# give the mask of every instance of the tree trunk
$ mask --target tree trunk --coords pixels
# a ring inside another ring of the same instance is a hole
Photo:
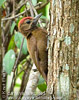
[[[50,94],[51,94],[51,96],[54,100],[58,99],[67,100],[74,100],[79,99],[77,95],[78,90],[79,86],[78,84],[79,78],[79,0],[50,0],[50,21],[49,34],[49,38],[50,40],[48,41],[49,45],[48,56],[48,80],[47,93]]]

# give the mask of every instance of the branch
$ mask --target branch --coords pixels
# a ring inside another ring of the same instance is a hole
[[[38,14],[31,1],[32,0],[30,0],[28,1],[32,8],[36,16],[38,15]],[[38,21],[41,27],[43,27],[41,22],[39,18],[39,21]]]
[[[42,93],[41,93],[33,98],[35,99],[33,100],[44,100],[45,99],[46,100],[47,99],[46,92],[46,91]],[[50,100],[49,98],[48,100]]]
[[[12,17],[5,18],[1,19],[4,21],[14,19],[20,16],[21,15],[25,14],[24,13],[29,11],[31,9],[27,9],[26,11],[26,8],[23,12],[16,15]],[[49,2],[48,0],[45,4],[41,4],[40,6],[40,3],[36,6],[35,7],[36,10],[38,10],[42,8],[48,4]]]
[[[29,78],[25,92],[23,97],[22,100],[31,100],[29,99],[33,97],[30,96],[34,95],[34,93],[36,89],[39,78],[39,74],[40,75],[38,71],[34,72],[34,69],[36,69],[36,66],[34,64],[31,70]]]
[[[14,67],[14,72],[16,70],[17,66],[21,53],[24,41],[24,37],[23,37],[20,49],[20,51],[16,60]]]
[[[20,4],[22,5],[18,4],[17,6],[19,6],[15,9],[15,13],[18,13],[21,8],[26,4],[27,0],[24,2]],[[12,12],[5,17],[6,18],[7,18],[12,15],[13,12]]]
[[[27,85],[28,80],[31,68],[32,68],[31,59],[27,60],[25,67],[26,65],[27,67],[25,71],[24,70],[24,75],[23,76],[21,85],[19,93],[17,97],[17,100],[20,100],[23,95],[23,94],[25,90],[25,88]]]
[[[13,0],[13,17],[15,14],[15,0]]]
[[[23,12],[11,17],[1,19],[3,20],[1,21],[4,21],[14,19],[18,17],[26,12],[26,10],[23,11]]]
[[[38,3],[35,7],[36,10],[39,10],[46,6],[49,2],[49,0],[46,1],[48,2],[41,4],[43,3]]]

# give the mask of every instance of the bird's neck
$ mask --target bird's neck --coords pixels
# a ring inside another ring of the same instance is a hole
[[[32,32],[39,27],[36,26],[24,32],[22,32],[23,34],[27,39],[31,37],[32,36]]]
[[[26,36],[27,39],[31,37],[32,35],[32,33],[30,31]]]

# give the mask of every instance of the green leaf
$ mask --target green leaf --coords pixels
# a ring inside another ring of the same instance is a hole
[[[0,8],[2,5],[5,1],[6,0],[0,0]]]
[[[39,18],[43,19],[46,19],[46,16],[43,15]]]
[[[19,21],[24,17],[22,16],[18,17],[20,18],[16,18],[16,25],[18,26]]]
[[[23,38],[23,36],[20,32],[16,32],[15,37],[14,35],[14,40],[17,47],[20,49]],[[22,48],[22,52],[23,54],[27,54],[27,48],[26,39],[24,39],[23,47]]]
[[[7,74],[10,74],[14,65],[15,61],[15,52],[13,50],[9,50],[5,55],[3,59],[3,67]]]
[[[11,36],[12,34],[14,29],[16,25],[17,24],[13,21],[10,31]]]
[[[16,48],[15,47],[14,36],[15,35],[13,35],[10,41],[8,48],[8,50]]]
[[[21,85],[17,83],[16,82],[15,87],[19,87],[19,89]]]
[[[25,10],[26,6],[24,5],[20,10],[20,12],[23,12]]]
[[[43,92],[46,91],[47,86],[44,79],[40,76],[39,81],[37,87],[38,85],[39,90]]]
[[[45,10],[46,14],[46,18],[50,20],[49,11],[50,7],[50,3],[48,3],[45,8],[46,12]]]

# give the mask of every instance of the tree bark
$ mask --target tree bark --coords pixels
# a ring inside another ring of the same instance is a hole
[[[77,94],[77,90],[78,90],[77,86],[79,79],[79,0],[50,0],[50,19],[49,36],[50,41],[49,39],[48,62],[48,80],[47,93],[50,94],[53,99],[72,100],[78,99]]]

